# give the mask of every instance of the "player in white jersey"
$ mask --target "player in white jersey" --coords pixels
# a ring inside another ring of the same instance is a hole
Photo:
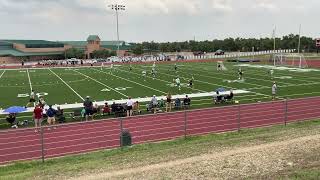
[[[110,74],[114,73],[113,72],[114,66],[112,63],[110,66]]]
[[[147,73],[146,70],[143,70],[142,73],[142,75],[144,79],[144,81],[146,81],[146,77]]]
[[[181,82],[179,77],[178,77],[174,80],[176,85],[179,89],[180,91],[181,89]]]
[[[104,62],[102,62],[101,65],[101,72],[103,70],[104,66]]]
[[[156,77],[156,71],[154,67],[153,67],[151,71],[151,73],[153,77],[154,80]]]
[[[276,99],[277,89],[278,89],[275,81],[274,80],[271,90],[272,88],[272,100],[275,100]]]
[[[153,67],[155,70],[156,66],[155,62],[154,61],[152,68]]]
[[[274,70],[272,69],[270,69],[269,73],[271,77],[272,78],[273,78],[274,72]]]

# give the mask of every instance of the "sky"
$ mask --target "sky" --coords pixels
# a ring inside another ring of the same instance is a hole
[[[119,25],[120,39],[129,42],[153,41],[162,42],[170,41],[203,40],[223,39],[229,37],[253,38],[266,37],[271,37],[273,29],[276,26],[276,36],[286,35],[291,33],[298,34],[299,30],[299,24],[302,25],[301,35],[317,38],[315,37],[320,37],[320,23],[316,22],[319,15],[320,0],[0,0],[0,39],[34,39],[55,40],[85,40],[89,34],[99,35],[102,40],[117,40],[116,27],[116,18],[115,11],[111,9],[108,5],[117,3],[126,6],[126,10],[119,12]]]

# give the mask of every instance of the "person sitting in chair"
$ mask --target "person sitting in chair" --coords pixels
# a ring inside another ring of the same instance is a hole
[[[175,109],[181,109],[181,100],[178,98],[176,98],[175,101]]]
[[[65,119],[63,109],[61,109],[58,105],[56,112],[56,117],[58,122],[61,123],[65,123]]]
[[[137,101],[136,101],[133,106],[133,113],[136,114],[134,113],[141,114],[140,107],[140,103]]]
[[[215,104],[220,103],[222,103],[224,101],[224,97],[221,95],[220,95],[219,91],[216,91],[216,96],[214,102],[215,100]]]
[[[230,101],[232,101],[234,96],[233,92],[234,91],[230,90],[230,94],[225,96],[225,100]]]
[[[10,123],[11,127],[14,128],[18,128],[16,121],[16,114],[12,113],[10,113],[6,118],[7,122]]]
[[[107,102],[106,102],[103,108],[103,113],[102,111],[103,115],[109,114],[107,115],[110,115],[111,111],[109,106]]]

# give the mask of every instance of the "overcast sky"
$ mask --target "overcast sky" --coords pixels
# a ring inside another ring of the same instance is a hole
[[[119,17],[120,25],[120,39],[130,42],[153,41],[183,41],[192,39],[203,40],[222,39],[228,37],[262,37],[271,36],[273,27],[277,26],[277,36],[292,33],[298,34],[299,24],[302,23],[302,34],[307,36],[316,37],[320,37],[319,9],[320,5],[320,0],[0,0],[0,39],[35,39],[58,40],[85,40],[89,34],[98,34],[102,40],[112,40],[116,39],[116,29],[115,12],[108,8],[106,4],[118,3],[126,5],[126,11],[120,13]]]

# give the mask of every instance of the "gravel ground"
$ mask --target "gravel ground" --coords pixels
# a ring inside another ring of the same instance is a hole
[[[139,167],[122,170],[111,171],[102,173],[81,176],[76,178],[77,179],[152,179],[245,179],[250,178],[259,179],[264,179],[270,175],[270,177],[276,177],[275,174],[284,170],[292,168],[299,165],[303,158],[311,154],[315,155],[320,147],[320,134],[310,135],[301,137],[297,137],[287,141],[281,140],[269,143],[265,143],[254,145],[239,147],[233,149],[227,148],[218,150],[214,150],[208,154],[170,161]]]

